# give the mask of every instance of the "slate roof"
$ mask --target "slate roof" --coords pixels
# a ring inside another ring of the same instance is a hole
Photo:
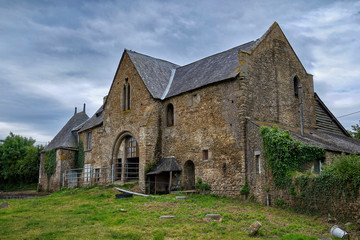
[[[92,117],[85,122],[84,123],[78,131],[81,132],[92,128],[102,124],[103,122],[104,105],[102,105]]]
[[[89,118],[85,112],[79,112],[71,117],[71,118],[65,125],[52,140],[44,149],[43,151],[47,151],[53,149],[63,148],[68,149],[75,149],[78,147],[77,144],[76,131],[72,130],[77,127],[84,122],[89,119]]]
[[[247,119],[250,123],[254,124],[259,127],[262,126],[268,126],[273,127],[271,126],[276,125],[282,130],[288,130],[290,134],[294,139],[298,140],[306,145],[320,147],[326,150],[336,152],[353,153],[360,154],[360,140],[345,136],[346,135],[341,135],[327,132],[323,132],[315,129],[307,129],[306,130],[303,136],[298,132],[285,126],[267,122],[263,122],[249,119]]]
[[[148,175],[153,175],[158,174],[163,172],[178,171],[182,171],[181,167],[180,166],[177,162],[174,157],[169,157],[171,158],[163,158],[158,164],[154,170],[150,172],[146,174]]]
[[[170,97],[205,86],[210,84],[224,80],[229,79],[236,77],[239,72],[239,54],[238,56],[239,50],[248,51],[252,48],[256,41],[252,41],[236,47],[231,49],[205,58],[187,65],[180,67],[176,68],[174,77],[168,92],[166,95],[166,98]]]
[[[144,83],[151,94],[155,98],[160,99],[162,96],[169,82],[171,74],[171,70],[179,66],[175,64],[164,60],[155,58],[145,55],[129,50],[125,50],[128,55],[133,63],[138,73],[141,77],[143,79]]]
[[[360,154],[360,140],[355,139],[350,137],[345,137],[347,136],[337,134],[318,131],[315,130],[309,133],[304,133],[303,137],[300,134],[290,131],[290,135],[294,138],[302,142],[307,145],[316,146],[331,151],[349,153],[353,153]]]

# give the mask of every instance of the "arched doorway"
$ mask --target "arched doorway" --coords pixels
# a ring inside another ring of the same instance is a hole
[[[120,135],[115,144],[113,154],[113,162],[115,167],[114,171],[115,181],[127,182],[138,181],[139,179],[139,149],[138,144],[136,140],[130,133],[127,132]]]
[[[194,163],[190,160],[189,160],[185,162],[183,171],[184,177],[184,189],[187,190],[191,190],[195,189],[195,167]]]

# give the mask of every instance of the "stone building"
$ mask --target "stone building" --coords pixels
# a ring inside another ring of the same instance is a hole
[[[261,38],[183,66],[178,65],[129,50],[124,50],[110,89],[98,111],[89,119],[71,130],[84,143],[85,153],[85,169],[95,169],[95,175],[99,175],[112,166],[113,180],[122,183],[130,181],[139,181],[140,190],[165,192],[175,188],[193,189],[197,178],[211,185],[211,190],[214,194],[233,196],[239,194],[239,190],[248,179],[254,196],[263,201],[263,186],[265,175],[261,173],[262,155],[262,145],[258,130],[259,126],[276,124],[282,128],[290,130],[294,136],[305,143],[323,147],[328,150],[328,159],[340,152],[360,152],[359,142],[351,138],[347,132],[330,112],[314,91],[312,75],[306,71],[276,21]],[[53,189],[59,188],[63,169],[58,167]],[[63,154],[67,162],[72,160],[71,156],[59,152],[58,162],[64,161]],[[39,180],[42,186],[47,185],[42,172]],[[46,150],[59,146],[51,142]],[[70,151],[77,148],[73,145]]]

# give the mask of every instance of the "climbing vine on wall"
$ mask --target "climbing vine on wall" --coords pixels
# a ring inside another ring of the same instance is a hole
[[[54,149],[50,150],[45,152],[44,167],[46,173],[49,179],[55,172],[56,168],[56,150]]]
[[[79,144],[78,151],[76,152],[75,157],[75,168],[84,168],[84,164],[85,156],[83,143],[80,139]]]
[[[317,160],[323,159],[325,155],[325,150],[321,148],[311,146],[307,146],[291,137],[288,131],[281,131],[276,125],[274,128],[266,127],[261,127],[260,132],[263,139],[264,150],[267,160],[267,164],[270,168],[273,178],[275,186],[276,186],[282,189],[287,189],[290,187],[292,180],[292,173],[300,170],[300,168],[303,164]]]

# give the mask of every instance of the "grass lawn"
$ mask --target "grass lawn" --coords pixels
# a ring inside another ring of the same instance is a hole
[[[174,195],[167,195],[146,198],[137,196],[125,199],[115,199],[115,194],[120,193],[110,187],[97,186],[92,188],[70,189],[65,189],[44,197],[19,200],[7,200],[10,208],[0,209],[0,239],[159,239],[280,239],[316,239],[320,236],[327,236],[332,225],[325,223],[322,219],[298,214],[277,208],[268,207],[242,200],[206,195],[188,195],[186,200],[176,200]],[[258,235],[251,237],[246,234],[247,227],[256,220],[261,222],[263,226]],[[209,222],[202,220],[207,213],[217,213],[223,216],[222,222]],[[174,215],[174,219],[158,219],[163,215]]]

